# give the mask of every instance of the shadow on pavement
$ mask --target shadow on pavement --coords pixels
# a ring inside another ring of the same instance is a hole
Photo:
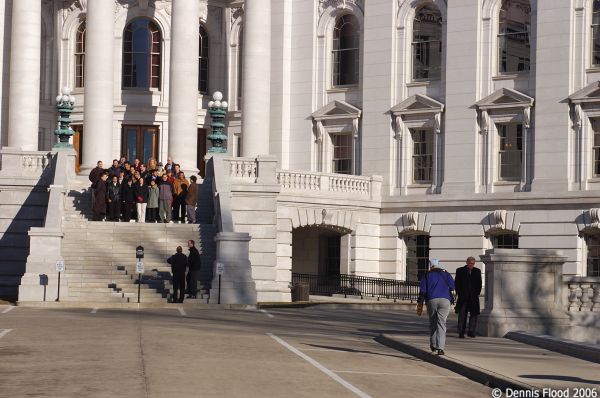
[[[596,385],[600,385],[600,380],[591,380],[585,379],[578,377],[558,375],[519,375],[518,377],[533,379],[550,380],[565,381],[579,383],[591,384]]]

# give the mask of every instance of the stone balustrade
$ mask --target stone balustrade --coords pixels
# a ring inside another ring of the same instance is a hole
[[[286,170],[277,170],[277,181],[281,185],[282,191],[309,192],[319,192],[340,193],[349,194],[372,199],[379,198],[381,194],[381,177],[375,176],[360,176],[322,173]]]
[[[258,178],[258,163],[257,159],[253,158],[225,158],[224,161],[229,171],[229,178],[233,180],[243,180],[247,182],[255,183]]]
[[[563,281],[567,290],[568,310],[570,312],[600,312],[600,277],[580,277],[564,276]]]
[[[25,151],[17,150],[14,148],[4,147],[1,152],[2,164],[2,173],[7,176],[31,178],[37,179],[46,174],[51,174],[52,162],[52,153],[40,151]],[[49,183],[49,181],[45,181],[44,182]]]

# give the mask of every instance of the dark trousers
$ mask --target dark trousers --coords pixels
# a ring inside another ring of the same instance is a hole
[[[159,219],[158,212],[158,208],[147,208],[146,211],[146,221],[152,223],[157,222]]]
[[[114,202],[115,201],[108,203],[108,220],[111,221],[119,221],[120,215],[120,201]]]
[[[185,222],[185,216],[186,212],[185,203],[185,199],[182,194],[174,197],[173,208],[173,221],[181,221]]]
[[[95,211],[93,213],[93,221],[100,221],[104,220],[105,214],[106,213],[99,213]]]
[[[467,328],[467,304],[463,304],[459,309],[458,314],[458,334],[464,334]],[[468,331],[472,333],[476,332],[478,318],[478,314],[469,313],[469,320]]]
[[[173,285],[173,297],[172,295],[173,302],[183,303],[184,299],[185,291],[185,287],[186,277],[184,273],[180,275],[173,275],[172,283]]]
[[[131,220],[132,216],[132,209],[134,208],[134,204],[132,203],[123,202],[123,219],[125,222],[129,222]]]
[[[187,292],[190,296],[197,296],[197,291],[198,291],[197,287],[199,271],[188,271],[187,276],[186,274]]]

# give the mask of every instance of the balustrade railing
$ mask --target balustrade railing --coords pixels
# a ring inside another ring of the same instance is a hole
[[[570,277],[563,279],[568,289],[568,312],[588,312],[600,312],[600,277]]]
[[[327,276],[328,275],[321,275],[297,273],[292,273],[292,283],[303,283],[308,285],[310,294],[315,295],[325,295],[330,296],[336,294],[347,296],[373,297],[399,300],[404,300],[417,301],[419,292],[419,282],[402,281],[391,279],[368,277],[344,274]]]
[[[225,160],[229,165],[229,177],[232,179],[240,179],[245,180],[249,182],[256,182],[258,175],[258,170],[257,163],[256,159],[248,158],[229,158]]]
[[[377,177],[344,175],[338,174],[318,173],[301,171],[283,170],[277,170],[277,179],[282,188],[282,191],[314,191],[330,193],[348,193],[369,198],[380,197],[381,180]]]

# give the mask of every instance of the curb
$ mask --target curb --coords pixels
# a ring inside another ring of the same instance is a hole
[[[291,303],[258,303],[257,305],[259,309],[279,308],[304,308],[318,306],[327,309],[352,309],[375,310],[413,310],[416,304],[404,303],[350,303],[328,302],[293,302]]]
[[[503,337],[505,338],[559,353],[565,355],[573,357],[591,362],[600,364],[600,346],[577,342],[569,340],[565,340],[550,336],[544,335],[540,336],[518,331],[516,332],[509,332]]]
[[[16,306],[30,308],[66,309],[69,308],[92,308],[97,307],[101,309],[172,309],[176,308],[195,309],[208,310],[213,309],[236,310],[257,310],[257,305],[231,304],[201,304],[159,303],[121,303],[99,302],[17,302]]]
[[[380,334],[375,340],[380,343],[440,367],[444,368],[461,375],[471,380],[492,388],[520,390],[531,390],[536,387],[518,381],[497,373],[480,368],[473,367],[444,356],[439,356],[412,345],[397,340],[388,334]]]

